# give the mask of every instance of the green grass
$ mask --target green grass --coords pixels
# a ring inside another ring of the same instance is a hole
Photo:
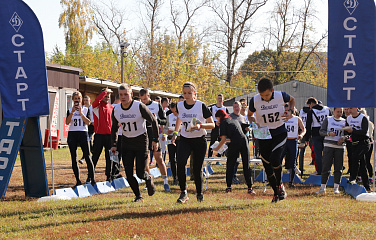
[[[175,204],[180,192],[177,186],[172,186],[172,193],[163,193],[163,183],[161,178],[156,179],[157,193],[150,198],[143,190],[144,203],[132,203],[134,196],[130,188],[126,188],[113,192],[82,199],[39,203],[34,199],[24,197],[21,169],[17,161],[5,200],[0,203],[0,238],[20,239],[63,238],[86,239],[127,239],[131,238],[150,239],[337,239],[374,239],[376,232],[376,205],[372,203],[359,202],[342,192],[338,196],[331,193],[329,188],[326,195],[316,196],[317,186],[298,185],[295,189],[287,188],[288,198],[275,204],[271,204],[272,192],[270,188],[263,194],[262,183],[256,182],[255,187],[257,195],[253,197],[247,194],[244,178],[240,178],[244,184],[233,185],[233,193],[224,194],[225,184],[225,166],[213,166],[215,173],[210,177],[208,190],[204,193],[205,202],[197,203],[194,193],[195,188],[192,181],[187,181],[190,200],[185,204]],[[57,186],[74,186],[74,180],[70,167],[69,150],[63,149],[54,152],[55,180]],[[98,181],[104,180],[104,161],[102,158],[97,173]],[[50,179],[50,160],[46,151],[47,172]],[[85,165],[82,166],[82,178],[86,177]],[[313,171],[312,166],[307,166],[308,173]],[[240,177],[242,172],[239,167]]]

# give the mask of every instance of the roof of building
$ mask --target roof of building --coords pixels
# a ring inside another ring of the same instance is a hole
[[[111,88],[117,88],[122,84],[120,83],[103,79],[95,78],[84,76],[80,76],[79,79],[80,83],[83,83],[94,86],[103,86]],[[160,90],[150,89],[148,88],[150,94],[153,95],[161,96],[162,97],[177,98],[181,95],[180,94],[168,92]],[[143,87],[135,85],[131,85],[133,91],[135,92],[139,92],[139,91],[145,87]]]

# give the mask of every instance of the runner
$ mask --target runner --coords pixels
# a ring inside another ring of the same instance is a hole
[[[256,111],[257,123],[260,127],[266,127],[269,129],[270,133],[269,139],[259,139],[260,147],[260,156],[263,162],[264,168],[268,178],[271,187],[273,188],[274,194],[272,202],[276,202],[285,199],[287,195],[282,182],[282,172],[281,161],[287,138],[287,131],[284,122],[293,115],[291,115],[295,105],[295,99],[291,96],[284,92],[274,91],[272,80],[263,77],[258,84],[258,94],[251,99],[249,103],[248,118],[251,123],[254,124],[255,120],[254,114]],[[286,113],[284,107],[285,103],[289,103],[290,110]]]
[[[317,193],[318,194],[326,192],[326,187],[329,176],[330,175],[331,167],[334,163],[334,193],[339,193],[339,187],[342,175],[343,168],[344,156],[345,142],[344,131],[340,130],[345,126],[346,120],[341,117],[343,113],[343,108],[334,108],[333,115],[325,119],[321,127],[320,131],[320,135],[325,137],[324,140],[323,161],[323,165],[321,179],[321,186]]]
[[[233,119],[224,111],[220,109],[216,112],[215,117],[217,118],[217,122],[220,124],[219,129],[221,140],[219,144],[213,151],[217,151],[225,144],[227,139],[232,140],[228,146],[227,154],[226,175],[226,183],[227,185],[226,192],[231,192],[231,186],[234,174],[234,168],[240,153],[242,158],[243,170],[244,175],[248,188],[248,193],[252,195],[256,194],[252,187],[253,181],[251,176],[251,172],[249,164],[249,151],[248,140],[244,133],[241,125],[238,120]]]
[[[166,125],[167,120],[166,119],[166,115],[160,103],[151,100],[149,92],[147,89],[141,89],[139,93],[141,102],[145,104],[149,109],[153,115],[157,118],[158,124],[163,126]],[[149,150],[153,152],[150,153],[150,158],[151,160],[153,155],[154,156],[158,165],[160,171],[164,182],[164,189],[169,192],[171,191],[168,182],[167,173],[167,169],[162,157],[162,151],[160,146],[158,144],[158,148],[154,148],[154,150],[151,149],[152,145],[151,140],[154,133],[150,124],[147,124],[147,131],[149,139]],[[157,133],[158,134],[162,134],[162,130],[158,128]]]
[[[138,178],[145,180],[149,196],[152,196],[155,192],[155,188],[152,177],[146,170],[148,154],[148,138],[146,126],[146,120],[150,123],[153,130],[152,141],[152,149],[157,149],[159,140],[158,131],[158,124],[155,118],[147,107],[143,103],[132,100],[133,94],[131,88],[128,84],[121,84],[118,90],[119,96],[121,103],[114,108],[112,120],[113,122],[111,130],[111,142],[112,146],[111,150],[114,154],[117,149],[117,140],[119,124],[120,124],[123,131],[122,144],[121,144],[123,156],[123,162],[128,182],[135,196],[134,202],[143,202],[143,199],[139,189],[138,183],[134,175],[134,164],[136,158],[136,173]]]
[[[292,118],[285,122],[285,126],[287,130],[288,134],[286,144],[285,152],[286,160],[286,164],[288,163],[290,175],[289,183],[289,187],[295,187],[294,183],[293,182],[295,175],[296,164],[298,149],[298,141],[302,139],[306,132],[306,131],[305,127],[301,118],[297,116],[297,112],[294,111],[294,114]],[[301,129],[300,135],[299,133],[299,129]],[[289,107],[287,104],[287,108]]]
[[[94,174],[94,166],[92,160],[90,156],[90,151],[88,130],[88,126],[91,123],[90,118],[90,112],[87,107],[82,107],[82,95],[79,91],[72,93],[72,98],[75,105],[67,111],[66,125],[70,124],[69,129],[68,136],[67,140],[71,156],[72,163],[72,167],[76,180],[76,185],[73,187],[76,187],[82,184],[80,178],[79,169],[77,161],[77,146],[80,145],[83,153],[84,158],[86,162],[88,171],[88,178],[85,182],[95,185]]]
[[[197,200],[200,202],[204,201],[202,183],[203,180],[201,171],[207,148],[207,142],[205,138],[206,133],[206,129],[213,129],[215,125],[212,118],[212,115],[206,104],[198,100],[197,99],[197,88],[195,84],[190,82],[185,82],[182,89],[185,100],[177,104],[178,117],[176,123],[175,130],[173,133],[172,142],[174,143],[177,137],[180,126],[182,124],[181,136],[177,152],[177,171],[181,194],[177,201],[179,203],[185,203],[188,199],[186,180],[186,166],[188,158],[192,153],[195,156],[190,159],[195,162],[193,163],[194,167],[193,171],[195,186],[196,184]]]

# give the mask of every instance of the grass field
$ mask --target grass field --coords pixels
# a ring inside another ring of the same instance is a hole
[[[150,198],[143,190],[144,203],[132,203],[134,196],[130,187],[106,194],[99,194],[89,198],[39,203],[33,198],[25,198],[20,161],[17,160],[5,198],[0,204],[0,239],[39,239],[43,238],[108,239],[261,239],[376,239],[376,205],[372,203],[359,202],[344,193],[335,196],[329,187],[326,195],[316,196],[317,186],[298,185],[295,189],[286,188],[288,195],[287,199],[271,205],[272,191],[269,187],[264,194],[262,190],[262,183],[256,182],[254,186],[257,194],[254,198],[246,193],[247,189],[239,166],[239,174],[242,184],[234,185],[232,193],[225,193],[225,166],[213,166],[215,173],[211,176],[208,190],[204,193],[205,202],[197,203],[194,193],[194,185],[192,181],[188,181],[190,201],[182,205],[175,203],[180,193],[178,186],[171,186],[172,193],[163,192],[163,182],[161,178],[156,179],[157,193]],[[68,149],[54,150],[55,188],[71,187],[75,184]],[[96,181],[104,181],[104,159],[102,157],[96,171]],[[45,152],[48,178],[51,188],[51,169],[49,152]],[[313,166],[309,166],[310,159],[307,151],[305,168],[309,174],[314,171]],[[85,165],[81,165],[81,180],[85,181],[87,172]]]

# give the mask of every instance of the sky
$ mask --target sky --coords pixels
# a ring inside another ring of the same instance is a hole
[[[44,41],[45,51],[49,54],[53,52],[54,47],[57,46],[62,50],[65,51],[64,30],[61,28],[59,28],[58,23],[59,16],[63,9],[60,4],[60,0],[23,0],[33,10],[40,22],[44,36]],[[318,10],[320,10],[317,14],[318,19],[315,26],[319,32],[324,32],[327,28],[328,15],[328,11],[327,0],[314,0]],[[137,1],[131,0],[121,0],[117,2],[122,6],[119,6],[125,8],[130,6],[134,8]],[[247,52],[249,53],[261,47],[254,41],[252,41],[252,46],[248,46]],[[272,8],[271,4],[264,7],[264,11],[270,11]],[[137,21],[137,17],[133,16],[129,21]],[[92,46],[100,39],[96,38],[97,39],[92,40]],[[133,25],[132,23],[129,25]]]

